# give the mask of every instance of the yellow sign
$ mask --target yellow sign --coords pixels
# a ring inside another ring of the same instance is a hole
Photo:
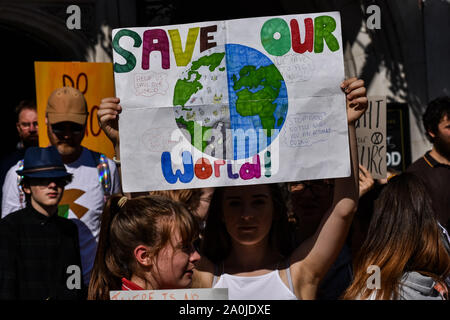
[[[112,63],[70,62],[35,62],[36,100],[37,104],[39,131],[39,145],[46,148],[49,144],[45,114],[48,98],[53,90],[65,86],[69,86],[79,89],[84,95],[87,103],[89,114],[87,121],[85,135],[81,145],[87,148],[104,154],[111,159],[114,154],[114,149],[113,145],[99,126],[97,119],[97,113],[101,100],[106,97],[111,97],[115,96],[113,69]]]

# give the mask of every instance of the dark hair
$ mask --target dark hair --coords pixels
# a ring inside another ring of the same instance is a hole
[[[380,268],[381,289],[376,290],[376,299],[398,299],[398,289],[401,278],[405,272],[415,271],[431,277],[436,281],[443,282],[450,273],[450,257],[444,246],[442,235],[433,211],[431,199],[425,186],[419,178],[410,173],[403,173],[391,178],[376,201],[374,211],[366,238],[354,261],[354,280],[344,295],[344,299],[368,298],[374,291],[365,286],[370,275],[366,269],[373,264]]]
[[[217,264],[223,261],[230,253],[232,245],[230,236],[222,219],[223,216],[222,205],[224,190],[228,187],[216,188],[212,198],[206,222],[206,227],[204,231],[204,238],[202,242],[202,249],[201,253],[214,263]],[[266,184],[270,190],[272,198],[274,211],[272,225],[269,234],[269,241],[272,246],[285,257],[288,257],[293,251],[292,241],[286,206],[282,191],[277,184]]]
[[[433,138],[429,135],[429,131],[435,134],[438,132],[438,125],[443,117],[446,116],[450,118],[450,96],[444,96],[435,99],[429,102],[426,110],[422,118],[423,123],[426,134],[427,139],[431,142],[433,142]]]
[[[141,244],[151,247],[153,256],[157,256],[159,252],[166,244],[170,243],[173,232],[178,230],[184,245],[191,245],[198,235],[198,227],[191,213],[181,204],[166,197],[150,195],[129,199],[121,195],[114,195],[107,202],[103,211],[98,247],[88,291],[88,300],[108,300],[110,290],[121,290],[121,277],[129,279],[137,270],[133,252],[136,247]]]
[[[21,112],[25,109],[29,109],[32,110],[37,111],[36,105],[34,101],[32,100],[21,100],[18,105],[15,107],[16,121],[17,123],[19,120],[19,116]]]

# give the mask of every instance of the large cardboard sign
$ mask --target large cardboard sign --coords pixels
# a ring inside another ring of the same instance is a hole
[[[386,178],[386,97],[376,96],[368,97],[369,103],[367,111],[355,123],[358,148],[359,163],[363,165],[372,175],[374,179],[381,179]]]
[[[45,114],[48,98],[53,90],[65,86],[69,86],[79,89],[84,95],[87,103],[89,115],[87,121],[85,134],[82,145],[94,151],[100,152],[111,158],[114,156],[114,147],[99,126],[97,116],[98,107],[102,98],[115,96],[113,70],[112,63],[65,62],[35,62],[36,97],[37,103],[39,130],[39,145],[46,148],[49,144]]]
[[[345,98],[339,84],[344,80],[344,72],[340,14],[336,12],[206,22],[157,27],[115,29],[112,33],[115,85],[123,110],[119,120],[123,185],[125,192],[253,184],[350,176],[350,168]]]
[[[124,290],[118,291],[110,291],[110,300],[173,300],[171,301],[180,300],[228,300],[228,288],[218,288],[210,289],[204,288],[202,289],[181,289],[159,290],[140,290],[128,291]]]

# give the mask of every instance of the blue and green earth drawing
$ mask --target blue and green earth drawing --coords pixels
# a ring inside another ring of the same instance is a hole
[[[234,44],[227,44],[222,52],[207,53],[191,62],[175,84],[173,102],[176,123],[193,146],[205,153],[217,158],[235,160],[249,158],[266,148],[277,136],[285,121],[288,108],[288,101],[286,85],[280,72],[269,58],[257,50],[246,46]]]

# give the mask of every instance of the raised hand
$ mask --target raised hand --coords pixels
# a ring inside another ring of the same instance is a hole
[[[375,183],[375,182],[371,174],[363,165],[359,164],[359,196],[360,198],[374,187]]]
[[[366,94],[366,89],[364,86],[364,81],[360,79],[354,77],[345,80],[341,83],[341,87],[346,94],[347,116],[349,124],[354,124],[355,121],[360,118],[367,108],[368,104],[368,100]]]
[[[118,117],[122,110],[121,106],[119,105],[120,99],[116,97],[110,97],[102,99],[97,115],[100,127],[101,127],[109,139],[111,140],[115,147],[119,145]]]

